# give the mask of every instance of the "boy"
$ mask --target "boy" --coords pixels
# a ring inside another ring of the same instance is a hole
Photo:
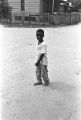
[[[47,67],[48,63],[47,58],[47,46],[43,40],[44,34],[44,30],[40,29],[39,28],[36,32],[36,36],[38,41],[38,44],[36,48],[37,48],[37,60],[35,64],[36,68],[36,73],[37,81],[39,81],[33,84],[36,85],[42,85],[42,78],[44,80],[45,84],[45,86],[48,86],[49,84],[48,72]]]

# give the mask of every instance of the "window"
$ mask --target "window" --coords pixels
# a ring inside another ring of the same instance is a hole
[[[15,16],[15,20],[21,21],[19,20],[21,20],[21,16]]]
[[[25,9],[25,7],[24,0],[21,0],[21,11],[24,11]]]

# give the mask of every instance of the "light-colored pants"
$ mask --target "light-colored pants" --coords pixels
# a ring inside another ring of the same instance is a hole
[[[45,82],[49,82],[48,74],[47,65],[38,64],[40,65],[38,66],[36,66],[36,75],[38,82],[42,82],[42,78],[44,81]]]

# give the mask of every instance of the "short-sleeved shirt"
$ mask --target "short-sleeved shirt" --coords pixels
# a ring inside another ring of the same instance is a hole
[[[38,59],[39,58],[41,54],[45,54],[44,55],[43,59],[39,62],[44,65],[48,65],[47,54],[47,46],[45,42],[42,42],[42,43],[36,46],[37,54]]]

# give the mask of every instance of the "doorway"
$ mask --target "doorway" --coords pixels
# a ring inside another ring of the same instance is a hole
[[[47,13],[52,13],[52,8],[53,0],[44,0],[44,12]]]

